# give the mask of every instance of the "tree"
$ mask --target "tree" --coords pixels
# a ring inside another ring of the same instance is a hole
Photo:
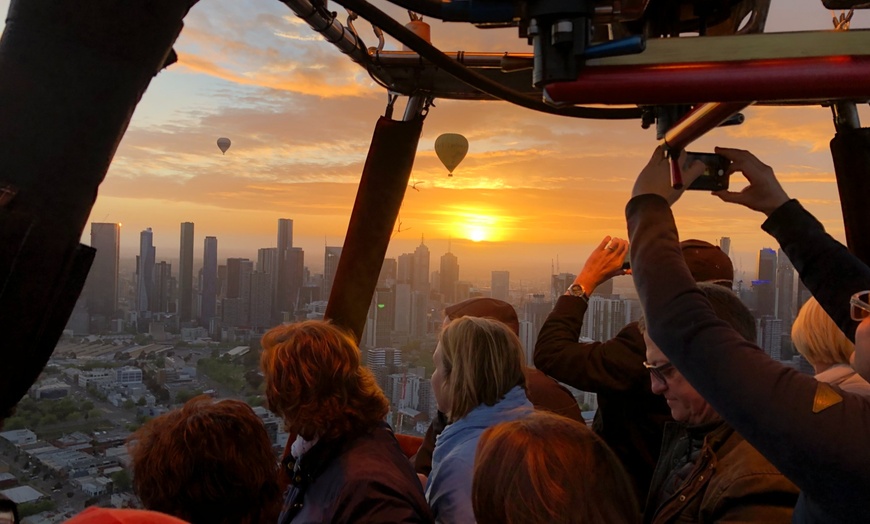
[[[131,410],[135,407],[135,403],[130,399],[127,399],[123,402],[122,406],[124,409]]]
[[[127,470],[122,470],[112,474],[110,478],[111,478],[114,488],[114,492],[128,491],[132,485],[132,480],[130,475]]]
[[[137,402],[136,403],[137,406],[143,407],[147,405],[147,402],[144,396],[141,396]]]

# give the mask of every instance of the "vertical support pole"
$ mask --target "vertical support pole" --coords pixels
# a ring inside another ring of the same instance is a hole
[[[861,128],[855,104],[850,103],[837,103],[832,107],[837,132],[830,144],[843,216],[847,243],[851,252],[866,263],[870,265],[870,236],[866,233],[870,225],[870,162],[870,128]]]
[[[377,122],[357,194],[327,307],[325,317],[353,333],[357,341],[361,340],[370,304],[408,183],[422,129],[423,118],[420,114],[421,101],[413,97],[409,100],[404,121],[395,121],[382,117]]]

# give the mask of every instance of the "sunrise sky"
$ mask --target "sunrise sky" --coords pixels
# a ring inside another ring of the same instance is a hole
[[[156,77],[138,108],[101,189],[90,220],[122,223],[122,256],[135,254],[141,229],[153,227],[158,260],[178,258],[179,222],[196,223],[196,258],[200,257],[203,236],[218,236],[220,258],[243,256],[256,259],[256,248],[276,245],[277,218],[293,218],[295,243],[306,250],[306,263],[314,272],[322,270],[323,244],[341,245],[374,125],[384,109],[387,95],[358,67],[295,17],[284,4],[274,1],[203,0],[191,10],[175,48],[180,61]],[[394,235],[389,256],[413,250],[423,234],[431,250],[433,271],[451,236],[463,279],[488,278],[490,269],[510,269],[513,280],[547,278],[552,260],[559,256],[561,271],[577,271],[591,248],[606,234],[625,236],[623,210],[635,176],[656,145],[654,130],[643,130],[636,121],[614,123],[547,116],[500,102],[466,102],[439,100],[425,122],[412,177],[419,191],[409,188],[401,213],[402,230]],[[834,133],[828,108],[760,108],[748,109],[745,125],[721,129],[692,146],[693,150],[711,150],[714,144],[749,149],[775,168],[789,193],[800,200],[840,238],[842,223],[828,144]],[[707,194],[689,194],[675,207],[682,236],[712,240],[731,235],[737,266],[754,267],[754,252],[774,242],[760,230],[761,216],[723,203]],[[485,30],[432,20],[432,42],[444,51],[530,51],[514,30]],[[767,32],[831,28],[831,14],[816,0],[772,0]],[[433,152],[435,138],[446,131],[466,135],[471,151],[450,179]],[[377,44],[368,24],[356,22],[366,45]],[[870,27],[870,12],[858,11],[852,28]],[[222,136],[232,139],[232,148],[223,157],[214,142]],[[861,111],[865,125],[870,119],[866,106]],[[9,0],[0,0],[0,10],[7,12]]]

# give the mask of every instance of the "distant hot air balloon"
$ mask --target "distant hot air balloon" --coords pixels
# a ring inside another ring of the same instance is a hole
[[[230,138],[222,137],[217,140],[217,144],[223,155],[230,148],[231,144]]]
[[[437,155],[449,172],[448,176],[453,177],[453,171],[461,162],[465,157],[467,153],[469,145],[468,141],[463,135],[452,133],[446,133],[439,136],[435,142],[435,150]]]

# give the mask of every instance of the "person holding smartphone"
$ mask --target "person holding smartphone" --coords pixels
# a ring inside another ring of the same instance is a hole
[[[773,360],[716,317],[704,295],[698,290],[679,251],[677,230],[670,207],[683,193],[670,186],[670,166],[662,148],[658,148],[638,177],[626,209],[633,276],[645,314],[649,336],[687,380],[727,422],[801,490],[792,522],[865,522],[870,512],[870,499],[865,491],[870,483],[870,455],[866,448],[870,435],[870,404],[861,396],[839,390]],[[802,281],[847,335],[856,338],[856,351],[870,348],[870,316],[857,323],[850,315],[850,306],[855,304],[855,317],[863,315],[861,292],[870,289],[870,268],[825,232],[821,224],[785,193],[771,169],[749,152],[718,147],[716,152],[732,160],[729,173],[743,173],[750,185],[738,192],[720,191],[714,193],[723,200],[743,205],[768,215],[762,227],[776,238],[800,274]],[[697,161],[682,173],[689,185],[705,168]]]

